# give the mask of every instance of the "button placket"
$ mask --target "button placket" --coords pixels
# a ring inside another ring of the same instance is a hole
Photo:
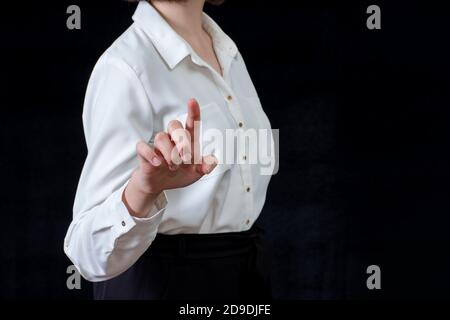
[[[249,164],[242,164],[240,165],[243,187],[244,191],[246,200],[246,208],[245,212],[246,214],[245,219],[244,221],[245,225],[248,225],[247,221],[251,221],[249,220],[252,219],[253,209],[253,198],[252,185],[251,168]]]
[[[226,102],[229,108],[228,109],[239,129],[243,129],[244,125],[243,118],[241,113],[239,104],[235,98],[233,91],[229,87],[223,78],[216,78],[216,82],[221,89],[219,90],[223,95]],[[239,165],[241,170],[241,176],[247,200],[246,201],[246,208],[245,212],[248,214],[252,214],[253,204],[253,196],[251,192],[250,193],[252,183],[251,174],[251,169],[246,163],[242,163],[242,161],[238,161],[237,165]],[[248,156],[244,153],[237,155],[242,159],[246,161]],[[246,150],[245,146],[238,146],[238,148],[242,150]],[[250,190],[246,191],[248,187]],[[240,142],[240,139],[237,140]]]
[[[240,110],[240,106],[235,97],[233,94],[225,94],[225,101],[227,102],[228,108],[234,120],[238,127],[238,128],[242,129],[244,128],[244,124],[243,117]],[[226,90],[229,91],[231,90]]]
[[[229,110],[235,122],[240,128],[244,128],[244,123],[242,114],[240,110],[240,106],[238,100],[237,102],[236,96],[224,77],[218,77],[214,75],[216,79],[216,84],[220,87],[220,91],[224,98],[227,104]]]
[[[239,103],[236,98],[236,96],[226,81],[226,70],[224,73],[224,77],[220,77],[214,72],[212,72],[214,78],[216,83],[220,89],[231,115],[240,130],[245,128],[245,124],[243,120],[243,116],[241,112]],[[250,216],[253,212],[253,193],[251,192],[252,188],[251,169],[248,164],[240,164],[241,174],[246,201],[244,212],[245,212],[247,216],[244,221],[244,225],[249,225],[252,217]],[[244,154],[239,155],[246,160],[248,155]]]

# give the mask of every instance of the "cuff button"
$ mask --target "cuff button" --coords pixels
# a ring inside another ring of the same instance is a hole
[[[122,226],[124,226],[125,228],[126,224],[125,221],[123,221],[121,222]]]

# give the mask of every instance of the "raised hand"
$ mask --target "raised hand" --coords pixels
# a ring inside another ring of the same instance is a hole
[[[153,147],[144,141],[137,142],[137,154],[139,161],[139,167],[133,174],[123,196],[123,201],[132,215],[137,216],[144,216],[150,209],[155,199],[162,191],[172,189],[184,187],[190,185],[212,171],[217,164],[217,160],[212,154],[204,157],[200,156],[200,148],[199,135],[196,124],[200,121],[200,108],[198,103],[194,98],[188,101],[188,111],[185,128],[180,121],[174,120],[170,121],[166,132],[160,132],[155,135]]]

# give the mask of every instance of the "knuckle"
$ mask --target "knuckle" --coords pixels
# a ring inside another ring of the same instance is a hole
[[[182,125],[180,121],[176,120],[171,120],[168,125],[169,128],[172,129],[176,129],[182,127]]]
[[[163,132],[158,132],[155,136],[155,142],[160,142],[165,140],[167,136],[167,134]]]
[[[176,120],[170,120],[169,124],[167,126],[168,131],[171,132],[175,131],[179,129],[183,128],[183,126],[180,121]]]

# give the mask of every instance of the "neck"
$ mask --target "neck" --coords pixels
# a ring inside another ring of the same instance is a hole
[[[174,1],[166,1],[150,0],[150,2],[154,7],[171,26],[174,30],[182,36],[190,38],[203,33],[202,17],[205,0],[196,0]]]

